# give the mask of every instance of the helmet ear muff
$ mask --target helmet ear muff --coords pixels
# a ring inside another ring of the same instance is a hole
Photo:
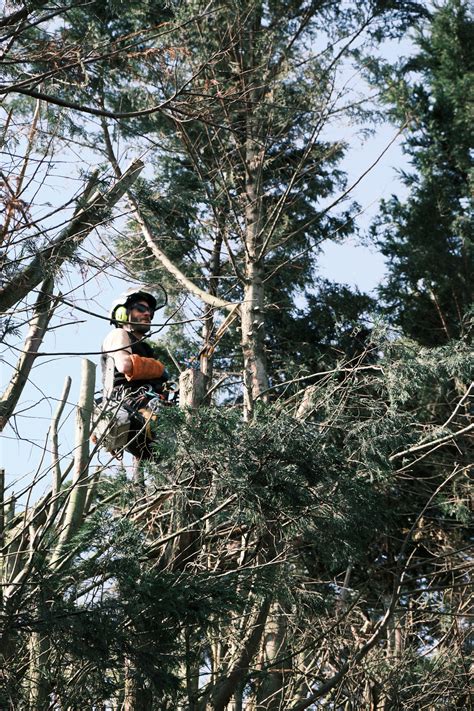
[[[129,318],[127,308],[123,305],[116,307],[114,314],[114,320],[119,323],[124,323],[128,322]]]

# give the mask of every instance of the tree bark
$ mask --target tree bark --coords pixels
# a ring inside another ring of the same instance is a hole
[[[287,658],[283,664],[279,659],[286,656],[287,637],[286,620],[279,603],[274,602],[271,606],[264,633],[262,653],[262,660],[266,674],[258,688],[256,709],[268,711],[277,711],[282,708],[285,681],[284,676],[284,667],[288,665]]]
[[[29,710],[36,711],[40,709],[48,708],[49,683],[47,677],[48,667],[48,663],[50,659],[51,643],[50,637],[44,631],[33,631],[30,636],[29,653],[30,658],[29,663]],[[39,605],[37,608],[37,614],[39,621],[44,613]]]
[[[241,307],[241,317],[242,338],[241,343],[244,363],[243,368],[244,398],[244,417],[248,420],[252,418],[256,399],[260,397],[265,401],[267,396],[262,395],[268,388],[268,381],[265,345],[264,298],[264,289],[261,268],[255,263],[249,261],[247,268],[247,281],[244,291],[244,301]]]
[[[244,390],[244,415],[246,419],[252,419],[254,408],[254,402],[268,387],[268,380],[265,347],[264,297],[262,241],[261,164],[262,160],[255,140],[249,135],[246,146],[245,187],[246,208],[245,265],[244,300],[241,307],[242,347],[244,366],[243,374]],[[253,128],[248,126],[247,130],[251,132]]]
[[[138,673],[134,664],[128,659],[125,666],[125,685],[123,711],[149,711],[152,707],[152,694],[150,689],[144,687],[143,681]]]
[[[90,483],[88,475],[90,426],[93,407],[95,382],[95,364],[84,358],[82,364],[82,380],[77,412],[75,446],[74,473],[62,530],[50,564],[52,568],[57,568],[61,563],[61,558],[67,545],[78,529],[82,521],[88,490]]]
[[[196,369],[187,369],[180,374],[179,383],[179,406],[184,409],[195,409],[202,405],[205,400],[207,390],[208,380],[207,376],[200,370]]]
[[[52,295],[53,281],[50,277],[43,283],[35,305],[33,318],[30,324],[30,328],[24,345],[24,349],[17,363],[15,372],[9,385],[0,400],[0,433],[4,429],[16,406],[25,386],[48,326],[54,308]]]

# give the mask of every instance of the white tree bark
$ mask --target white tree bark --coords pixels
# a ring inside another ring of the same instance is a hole
[[[80,395],[77,410],[75,444],[74,471],[72,484],[70,490],[62,529],[60,533],[58,542],[50,563],[52,568],[60,567],[63,555],[68,544],[78,529],[82,521],[89,487],[92,483],[88,475],[89,467],[89,449],[90,427],[93,408],[95,381],[95,364],[84,358],[82,364],[82,377]]]

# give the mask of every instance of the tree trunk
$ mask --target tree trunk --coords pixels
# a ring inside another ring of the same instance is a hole
[[[144,687],[142,679],[136,669],[136,665],[127,659],[125,667],[125,683],[123,711],[150,711],[153,702],[152,693],[150,689]]]
[[[244,291],[244,301],[241,307],[242,346],[244,365],[243,373],[244,393],[244,417],[248,420],[252,418],[256,399],[266,400],[264,393],[268,386],[267,368],[265,350],[264,295],[264,290],[261,267],[257,264],[250,261],[247,265],[247,281]]]
[[[279,604],[274,602],[271,606],[264,633],[262,655],[262,660],[266,673],[257,691],[257,701],[256,710],[277,711],[282,708],[285,684],[284,675],[284,669],[288,664],[288,660],[278,661],[285,656],[287,631],[286,626],[286,620]]]
[[[30,637],[29,652],[29,708],[33,711],[48,708],[48,697],[50,690],[50,684],[48,678],[50,653],[51,649],[51,641],[49,637],[45,632],[40,630],[32,632]],[[38,618],[40,622],[44,614],[41,604],[37,606],[37,612]]]
[[[179,383],[179,404],[181,408],[188,409],[196,409],[204,402],[207,390],[208,379],[204,373],[196,369],[187,369],[180,374]]]
[[[258,139],[259,127],[253,118],[252,107],[258,98],[258,90],[252,83],[252,71],[255,66],[253,31],[248,34],[248,50],[246,60],[248,69],[248,103],[246,118],[245,167],[245,270],[244,301],[241,308],[242,318],[242,347],[244,364],[243,371],[244,393],[244,415],[246,419],[252,419],[255,399],[261,396],[268,386],[267,368],[265,354],[264,292],[263,275],[263,261],[264,257],[262,207],[262,172],[264,152]],[[254,20],[258,24],[258,17]]]
[[[56,568],[61,565],[61,560],[66,548],[82,522],[89,487],[92,483],[88,476],[90,427],[94,398],[95,376],[95,365],[87,359],[82,360],[82,378],[80,396],[78,404],[76,424],[74,470],[73,480],[65,513],[63,527],[55,550],[50,563],[52,568]]]
[[[211,697],[206,705],[206,711],[225,711],[226,707],[237,690],[241,688],[242,681],[246,678],[251,663],[260,645],[264,629],[270,606],[270,601],[264,600],[254,612],[254,617],[252,623],[248,626],[249,634],[242,644],[238,658],[234,661],[233,665],[228,669],[226,674],[223,674],[212,690]]]

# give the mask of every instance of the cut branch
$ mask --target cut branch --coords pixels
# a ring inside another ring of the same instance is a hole
[[[56,549],[51,560],[51,568],[60,568],[67,547],[82,522],[90,480],[88,476],[90,426],[94,397],[95,377],[95,364],[84,358],[82,364],[82,381],[77,411],[75,452],[74,463],[74,473],[63,526]]]

